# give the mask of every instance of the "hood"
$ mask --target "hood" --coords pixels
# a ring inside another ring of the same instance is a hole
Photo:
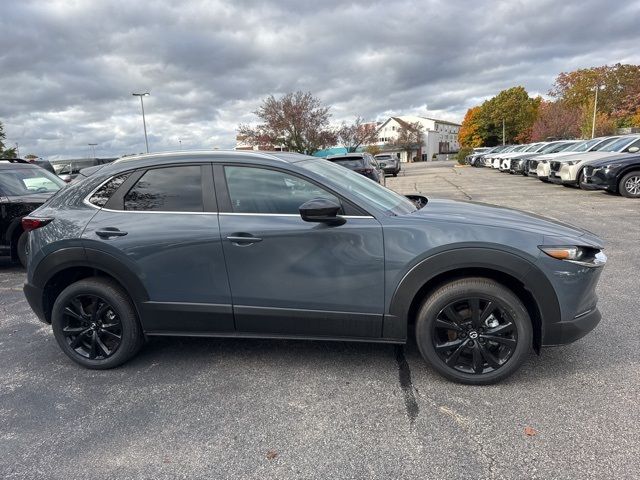
[[[593,160],[589,161],[589,165],[597,166],[612,165],[624,165],[632,163],[638,163],[640,166],[640,155],[636,154],[622,153],[614,153],[608,152],[611,154],[606,157]]]
[[[429,199],[428,205],[408,215],[413,217],[445,221],[455,223],[460,223],[520,230],[547,236],[568,237],[588,237],[589,243],[601,244],[601,242],[595,235],[588,231],[572,225],[553,219],[518,210],[481,203],[441,199]]]
[[[615,152],[610,152],[593,151],[589,152],[581,152],[574,155],[570,155],[555,159],[556,161],[563,162],[567,162],[571,161],[578,162],[588,162],[597,160],[615,155]]]

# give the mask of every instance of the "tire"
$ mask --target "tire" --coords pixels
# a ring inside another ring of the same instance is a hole
[[[398,173],[396,172],[394,172],[393,175],[393,177],[397,177]]]
[[[640,198],[640,171],[632,171],[623,176],[619,184],[618,190],[621,195],[627,198]]]
[[[137,317],[135,309],[129,297],[116,282],[102,278],[87,278],[74,283],[65,288],[55,300],[52,312],[52,327],[55,338],[63,352],[75,362],[89,369],[110,369],[125,363],[137,353],[144,343],[144,336]],[[74,336],[69,332],[84,332]],[[97,309],[97,316],[92,315]],[[100,341],[93,340],[98,337]],[[97,298],[97,303],[92,303]]]
[[[19,261],[24,268],[28,267],[27,266],[28,254],[27,252],[28,248],[28,232],[22,232],[18,238],[16,246],[16,253]]]
[[[531,348],[533,335],[531,319],[525,307],[513,292],[501,284],[487,278],[467,278],[453,281],[439,287],[425,300],[418,313],[416,324],[416,342],[423,357],[441,375],[455,382],[476,385],[484,385],[499,382],[513,373],[522,365]],[[475,309],[478,323],[474,326],[471,315],[474,298],[478,301]],[[480,367],[476,368],[476,356]]]

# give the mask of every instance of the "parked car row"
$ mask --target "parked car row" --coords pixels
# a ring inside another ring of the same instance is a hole
[[[500,171],[527,176],[536,176],[540,181],[570,186],[579,187],[586,190],[605,190],[630,198],[640,198],[640,134],[601,137],[588,140],[562,140],[521,145],[508,145],[496,147],[484,152],[475,152],[467,157],[467,163],[476,167],[490,167]]]

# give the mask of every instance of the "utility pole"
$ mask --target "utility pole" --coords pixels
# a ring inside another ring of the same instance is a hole
[[[146,148],[146,152],[149,153],[149,149],[147,133],[146,124],[145,113],[144,108],[143,97],[151,95],[148,93],[150,92],[144,92],[142,93],[132,93],[133,96],[137,96],[140,97],[142,113],[143,120],[143,124],[145,139]]]
[[[595,136],[596,115],[597,110],[598,92],[600,88],[600,85],[596,85],[595,90],[594,110],[593,115],[592,127],[591,138],[593,139]]]

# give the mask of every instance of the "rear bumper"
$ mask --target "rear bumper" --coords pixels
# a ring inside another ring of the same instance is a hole
[[[23,291],[28,302],[31,308],[34,312],[40,321],[44,323],[49,323],[46,318],[44,313],[43,298],[43,291],[39,288],[32,285],[26,282],[23,287]]]
[[[594,306],[594,308],[570,320],[545,325],[543,342],[543,346],[563,345],[571,343],[581,338],[594,329],[601,320],[601,312]]]

